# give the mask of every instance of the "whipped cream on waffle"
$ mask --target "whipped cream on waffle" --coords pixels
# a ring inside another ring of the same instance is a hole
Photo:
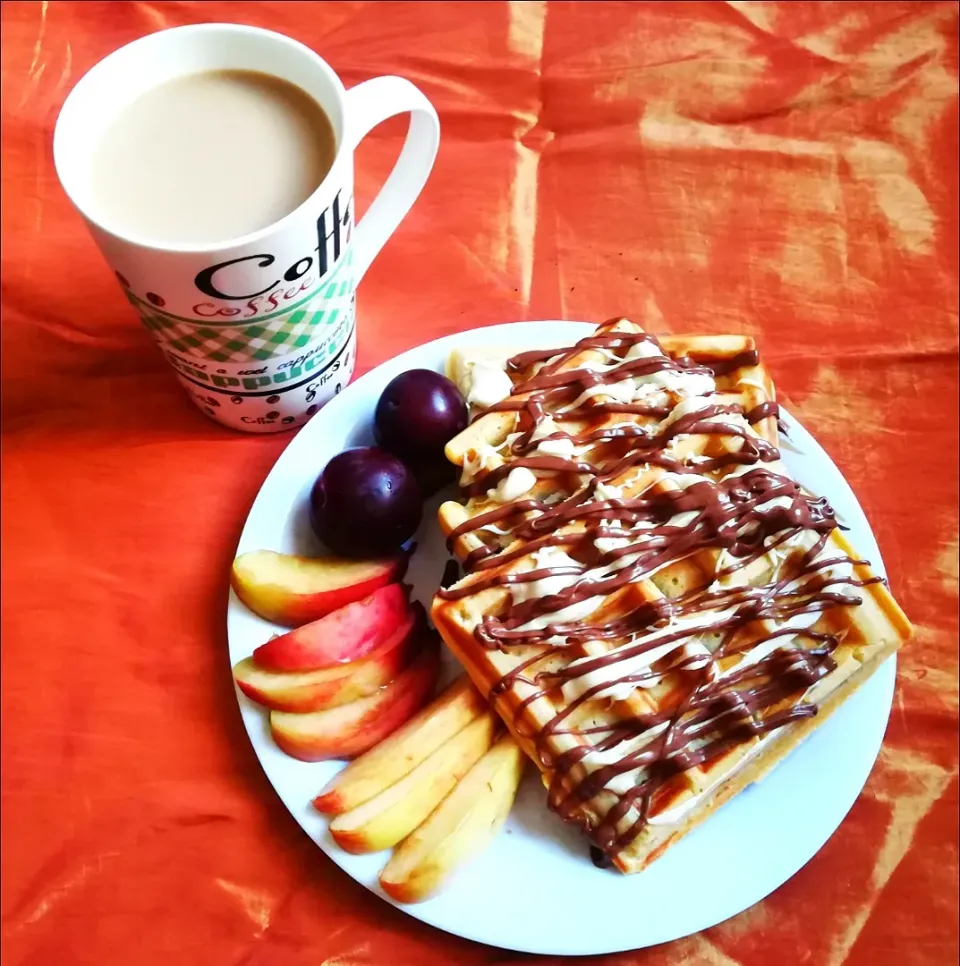
[[[474,360],[467,364],[465,375],[461,383],[460,388],[468,404],[475,407],[487,408],[508,397],[512,391],[512,383],[503,366],[498,366],[495,362],[487,360]]]

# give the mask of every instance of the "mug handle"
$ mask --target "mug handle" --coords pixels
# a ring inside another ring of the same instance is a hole
[[[438,150],[440,129],[436,111],[424,94],[409,81],[397,76],[381,76],[362,83],[345,92],[346,143],[353,150],[359,142],[374,127],[391,116],[409,112],[411,117],[405,143],[392,171],[378,194],[355,228],[354,249],[356,281],[360,281],[373,260],[417,199],[431,171]]]

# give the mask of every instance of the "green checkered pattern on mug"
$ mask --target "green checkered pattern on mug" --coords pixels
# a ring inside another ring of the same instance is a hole
[[[332,327],[349,307],[353,289],[353,279],[338,269],[336,278],[322,285],[308,304],[284,316],[278,316],[261,323],[255,321],[243,326],[207,326],[194,324],[156,312],[150,312],[143,303],[135,304],[144,323],[162,344],[185,354],[211,361],[240,363],[248,360],[259,361],[268,360],[300,349],[324,335],[319,329]],[[349,253],[345,262],[351,261]]]

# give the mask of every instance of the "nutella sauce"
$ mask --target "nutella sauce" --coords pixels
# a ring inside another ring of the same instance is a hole
[[[718,377],[759,362],[755,350],[717,359],[668,358],[654,336],[604,330],[570,347],[521,353],[507,362],[514,395],[484,411],[517,412],[519,433],[509,445],[505,464],[479,473],[465,488],[466,496],[481,496],[519,467],[558,477],[559,503],[525,496],[485,511],[460,525],[449,539],[476,532],[484,542],[463,561],[468,580],[439,590],[441,599],[460,600],[490,588],[526,584],[554,577],[568,578],[560,591],[510,602],[498,616],[485,616],[474,633],[482,647],[506,651],[536,646],[537,653],[504,676],[492,689],[495,696],[523,681],[530,693],[518,706],[513,724],[519,729],[527,705],[594,672],[604,672],[600,683],[582,690],[536,733],[527,735],[552,777],[548,804],[567,820],[618,776],[640,770],[639,777],[595,827],[586,829],[599,852],[590,852],[597,866],[631,842],[660,808],[658,793],[673,776],[711,761],[738,744],[818,713],[815,704],[802,698],[809,687],[836,668],[832,655],[840,637],[811,629],[821,611],[860,604],[852,589],[880,580],[855,580],[851,566],[864,563],[845,556],[821,557],[837,523],[832,508],[768,465],[780,459],[778,449],[745,427],[779,416],[776,402],[767,401],[750,410],[717,402],[649,427],[631,423],[574,433],[564,432],[562,424],[617,412],[663,420],[675,407],[658,402],[575,402],[592,388],[659,373]],[[538,620],[594,598],[606,598],[674,563],[709,549],[721,552],[722,567],[679,596],[647,600],[623,615],[603,617],[604,609],[580,619]],[[582,704],[618,685],[650,686],[664,673],[682,675],[687,685],[679,702],[652,713],[591,728],[572,728],[567,721]],[[690,477],[737,465],[748,468],[719,480],[704,476],[680,489],[652,489],[632,498],[600,498],[596,489],[633,467],[655,466]],[[739,437],[740,448],[691,463],[667,452],[676,437],[698,434]],[[784,559],[767,584],[718,584],[719,580],[784,547]],[[573,768],[592,751],[605,752],[650,733],[647,742],[575,780]],[[546,548],[561,548],[569,562],[515,573],[502,573],[503,565]],[[781,638],[785,642],[761,649],[764,656],[721,674],[717,662],[747,647],[752,649]],[[670,644],[667,671],[654,670],[655,663],[630,671],[630,660]],[[564,370],[563,365],[588,350],[600,350],[610,364]],[[565,457],[537,452],[544,440],[570,440],[580,455]],[[551,739],[558,735],[581,735],[589,741],[558,754]],[[714,650],[683,648],[683,642],[707,633],[720,639]],[[570,649],[578,659],[557,670],[532,670]],[[616,649],[591,655],[582,647],[589,641],[617,642]],[[807,614],[807,621],[771,630],[761,622],[782,622]],[[584,454],[598,447],[615,451],[594,462]],[[638,817],[624,832],[616,828],[633,807]],[[543,436],[537,431],[549,416],[559,428]],[[601,552],[596,541],[614,538],[618,545]],[[482,529],[494,524],[503,536]],[[793,545],[804,535],[807,548]],[[640,354],[629,350],[646,342]]]

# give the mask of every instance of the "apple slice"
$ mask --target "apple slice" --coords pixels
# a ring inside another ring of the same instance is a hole
[[[355,854],[381,851],[397,844],[421,824],[482,755],[490,748],[499,724],[493,713],[485,711],[398,782],[364,804],[334,818],[330,825],[331,836],[344,850]]]
[[[312,802],[319,812],[340,814],[365,803],[399,781],[486,710],[487,704],[465,673],[453,682],[431,703],[385,740],[339,772]]]
[[[418,605],[419,610],[411,609],[387,640],[364,658],[312,671],[300,672],[274,671],[260,668],[251,657],[241,661],[234,668],[234,676],[239,689],[251,699],[273,710],[304,713],[344,704],[372,694],[392,681],[409,662],[421,643],[425,630],[423,609]]]
[[[266,619],[284,626],[295,627],[320,618],[346,605],[367,597],[377,589],[401,578],[406,561],[406,557],[400,556],[369,560],[350,560],[333,556],[311,558],[266,551],[255,551],[240,555],[234,561],[231,574],[231,583],[238,597],[253,612]]]
[[[270,725],[274,741],[286,754],[304,761],[319,761],[334,758],[350,758],[362,753],[388,736],[412,716],[429,698],[437,677],[440,651],[433,638],[430,645],[393,682],[366,698],[325,710],[302,714],[270,711]]]
[[[253,658],[256,664],[266,669],[281,671],[303,671],[319,669],[362,658],[379,646],[390,636],[409,609],[405,590],[400,584],[391,584],[377,590],[365,599],[347,605],[322,618],[273,638],[254,651]]]
[[[510,812],[523,771],[526,759],[509,734],[504,734],[494,745],[467,773],[423,824],[401,843],[380,874],[380,883],[385,892],[398,902],[409,903],[418,902],[430,897],[444,885],[453,872],[481,852],[495,836]]]

